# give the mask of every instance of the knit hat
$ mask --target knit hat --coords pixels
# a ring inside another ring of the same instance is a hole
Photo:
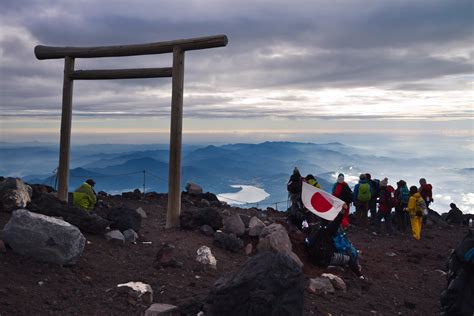
[[[384,179],[380,181],[380,186],[387,186],[388,184],[388,179],[386,176]]]
[[[96,185],[95,184],[95,181],[92,179],[87,179],[85,182],[92,186]]]
[[[340,173],[337,178],[337,182],[339,183],[343,183],[344,181],[344,174]]]

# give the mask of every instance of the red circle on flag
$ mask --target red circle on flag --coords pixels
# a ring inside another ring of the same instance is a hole
[[[323,213],[328,211],[333,207],[331,203],[321,194],[318,192],[316,192],[311,198],[311,204],[316,211]]]

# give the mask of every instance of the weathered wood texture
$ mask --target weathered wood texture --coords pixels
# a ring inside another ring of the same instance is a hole
[[[63,58],[67,56],[76,58],[118,57],[123,56],[145,55],[150,54],[172,53],[175,47],[179,47],[183,51],[203,49],[226,46],[228,42],[227,36],[223,35],[177,40],[144,44],[92,47],[55,47],[39,45],[35,47],[35,54],[38,59],[54,59]]]
[[[166,68],[155,68],[133,69],[124,69],[102,70],[78,70],[73,72],[70,76],[71,79],[76,80],[92,80],[115,79],[128,79],[147,78],[172,77],[172,70],[171,66]]]
[[[60,139],[60,149],[58,173],[58,199],[67,202],[68,198],[69,166],[70,146],[71,134],[72,112],[73,81],[70,77],[70,75],[74,70],[74,58],[66,57],[65,59],[64,74],[63,86],[62,109]]]
[[[179,227],[179,218],[181,207],[181,193],[180,189],[181,167],[181,155],[182,133],[183,101],[184,73],[184,60],[185,52],[181,48],[176,47],[173,52],[173,65],[172,88],[171,113],[170,142],[169,177],[168,204],[166,228]]]

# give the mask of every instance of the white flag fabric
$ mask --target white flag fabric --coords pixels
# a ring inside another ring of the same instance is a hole
[[[324,219],[332,221],[338,214],[341,210],[345,202],[330,194],[307,183],[303,181],[302,192],[302,201],[305,207],[310,211],[316,215]]]

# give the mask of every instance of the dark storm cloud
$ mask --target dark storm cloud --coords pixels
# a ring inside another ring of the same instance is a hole
[[[436,84],[422,82],[472,73],[473,7],[472,1],[300,1],[296,2],[280,1],[208,1],[113,1],[21,1],[2,3],[2,35],[0,39],[2,60],[0,64],[1,106],[5,115],[43,115],[42,110],[59,114],[58,105],[61,101],[62,61],[54,60],[39,61],[34,58],[33,47],[38,44],[61,46],[87,46],[141,43],[226,33],[230,44],[225,48],[191,52],[186,54],[185,92],[188,115],[203,117],[214,115],[218,117],[291,116],[294,110],[285,110],[281,107],[236,106],[242,95],[235,96],[231,94],[248,89],[261,89],[263,93],[288,89],[296,92],[287,96],[269,97],[265,101],[287,102],[291,104],[305,101],[305,97],[295,95],[299,90],[338,89],[365,87],[375,87],[389,91],[398,90],[436,91]],[[126,80],[75,84],[75,110],[80,115],[100,116],[105,115],[168,115],[170,80]],[[163,67],[171,65],[171,55],[162,56],[82,60],[76,62],[76,69]],[[466,86],[466,81],[451,83],[443,83],[441,91],[457,90],[456,85]],[[147,90],[165,91],[163,95],[145,97]]]

